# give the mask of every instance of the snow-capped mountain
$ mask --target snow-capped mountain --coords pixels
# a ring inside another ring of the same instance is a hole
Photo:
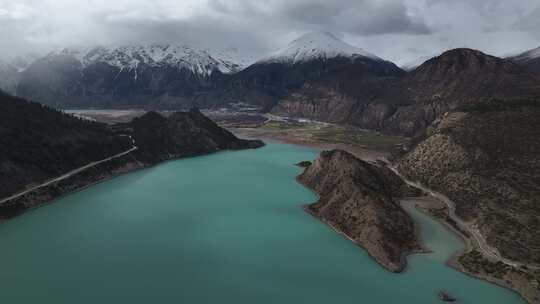
[[[223,99],[254,104],[269,111],[288,96],[302,91],[308,99],[317,100],[314,96],[321,96],[321,92],[338,92],[352,96],[357,96],[370,90],[365,88],[378,85],[380,79],[387,79],[401,76],[405,72],[394,64],[366,51],[343,42],[330,33],[322,32],[316,32],[303,35],[291,42],[284,48],[259,61],[236,74],[232,75],[233,81],[226,92],[227,96]]]
[[[241,57],[235,49],[217,50],[204,50],[181,45],[160,44],[83,48],[68,48],[49,54],[31,64],[21,75],[17,90],[17,95],[55,106],[64,107],[141,107],[157,109],[176,109],[194,106],[207,107],[221,106],[235,102],[251,103],[269,111],[278,101],[307,84],[316,84],[326,90],[339,89],[350,95],[359,95],[358,82],[368,86],[382,78],[398,77],[405,72],[392,63],[340,40],[331,34],[318,32],[304,35],[293,41],[285,48],[244,69],[251,59]]]
[[[540,73],[540,47],[533,49],[517,55],[516,56],[512,56],[507,59],[509,59],[521,65],[526,67],[530,70],[537,73]]]
[[[209,51],[182,45],[158,44],[150,45],[134,45],[113,47],[69,48],[50,53],[47,57],[52,57],[61,55],[72,56],[78,60],[83,68],[99,63],[104,63],[117,68],[130,70],[137,69],[141,64],[150,67],[162,67],[166,66],[181,69],[187,69],[198,75],[208,76],[217,71],[226,74],[237,72],[243,68],[241,65],[232,61],[233,56],[226,51],[219,52],[212,56]]]
[[[402,65],[401,68],[402,69],[408,72],[412,71],[421,65],[428,60],[434,57],[432,56],[423,56]]]
[[[295,64],[315,60],[322,59],[322,60],[341,57],[346,58],[366,57],[373,60],[382,60],[382,59],[360,48],[351,45],[339,39],[331,33],[325,32],[316,32],[305,34],[288,44],[288,46],[273,53],[258,62],[262,63],[277,62]]]
[[[229,74],[233,74],[244,67],[232,60],[238,57],[233,50],[209,51],[182,45],[164,44],[153,44],[151,45],[137,45],[83,48],[67,48],[52,52],[34,62],[20,74],[20,80],[17,86],[17,95],[55,106],[94,107],[141,107],[151,104],[159,104],[154,107],[190,107],[195,99],[219,86]]]

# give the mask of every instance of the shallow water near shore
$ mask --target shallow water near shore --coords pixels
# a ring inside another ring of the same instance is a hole
[[[435,221],[415,210],[407,208],[420,225],[424,243],[435,253],[409,256],[409,269],[403,274],[391,274],[377,264],[360,248],[302,210],[302,205],[316,200],[316,196],[294,180],[302,170],[292,165],[300,161],[314,159],[318,151],[298,146],[272,143],[262,149],[219,153],[213,155],[167,162],[155,167],[125,175],[62,198],[55,203],[28,213],[0,225],[0,303],[294,303],[441,303],[436,294],[441,288],[459,298],[461,303],[524,303],[517,294],[489,283],[471,278],[445,266],[446,259],[463,245],[457,237]]]

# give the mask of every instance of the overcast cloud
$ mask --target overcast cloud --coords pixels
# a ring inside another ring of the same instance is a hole
[[[161,42],[178,42],[206,48],[224,49],[233,47],[250,56],[261,56],[283,46],[289,41],[306,32],[322,30],[332,32],[346,41],[397,63],[404,63],[418,57],[437,54],[449,48],[462,47],[476,48],[495,55],[505,55],[540,46],[540,1],[536,0],[297,0],[63,0],[0,0],[0,55],[7,56],[31,52],[42,52],[67,46],[77,46]]]

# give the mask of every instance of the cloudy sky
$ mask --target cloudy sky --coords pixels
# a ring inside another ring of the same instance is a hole
[[[314,31],[329,31],[348,42],[399,64],[424,56],[437,54],[449,48],[460,47],[476,48],[495,55],[505,55],[540,46],[540,0],[282,0],[59,0],[0,0],[0,55],[7,56],[30,52],[42,52],[67,46],[77,46],[160,42],[178,42],[206,48],[236,48],[246,55],[261,56],[282,46],[303,33]]]

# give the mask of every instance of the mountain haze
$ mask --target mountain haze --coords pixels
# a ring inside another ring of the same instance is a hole
[[[515,56],[509,57],[509,59],[527,68],[536,73],[540,73],[540,47],[538,47]]]

